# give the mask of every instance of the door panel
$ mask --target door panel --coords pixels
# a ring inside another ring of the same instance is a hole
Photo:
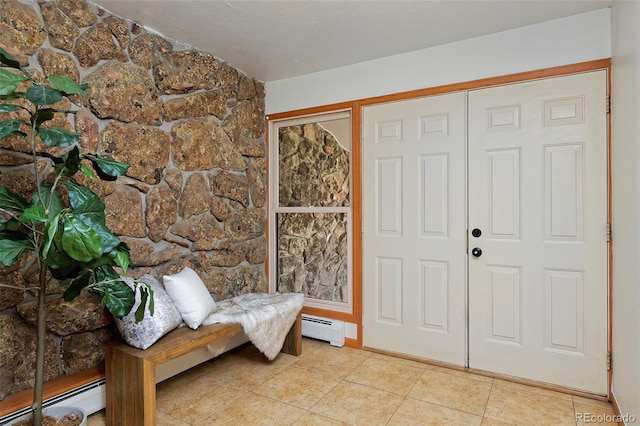
[[[364,301],[363,333],[365,346],[463,365],[466,361],[465,310],[465,221],[465,93],[445,95],[364,108],[364,180],[363,209],[365,218],[363,251]]]
[[[470,237],[469,245],[483,250],[480,257],[469,256],[469,367],[546,382],[602,394],[607,392],[606,358],[607,352],[607,252],[606,230],[607,216],[606,157],[606,73],[602,71],[472,91],[469,95],[469,227],[483,230],[479,238]]]

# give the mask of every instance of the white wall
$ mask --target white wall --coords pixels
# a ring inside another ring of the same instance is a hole
[[[611,53],[610,26],[610,9],[602,9],[565,18],[445,45],[282,80],[266,82],[266,110],[267,114],[348,101],[478,79],[610,57]]]
[[[631,414],[640,422],[640,1],[617,0],[612,7],[612,90],[613,192],[613,326],[613,393],[622,414]]]

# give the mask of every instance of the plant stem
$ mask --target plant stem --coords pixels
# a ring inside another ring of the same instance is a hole
[[[31,133],[30,137],[31,141],[32,156],[32,160],[34,169],[34,177],[35,175],[37,193],[41,204],[46,210],[46,206],[44,205],[41,193],[41,183],[39,177],[37,156],[36,145],[36,136],[37,130],[35,121],[31,126]],[[36,114],[39,109],[36,105]]]
[[[42,412],[43,392],[44,372],[46,341],[46,317],[47,313],[46,300],[46,278],[47,270],[45,266],[40,264],[39,277],[39,284],[37,308],[37,338],[36,361],[36,368],[34,392],[34,401],[32,407],[34,426],[40,426],[42,423]]]

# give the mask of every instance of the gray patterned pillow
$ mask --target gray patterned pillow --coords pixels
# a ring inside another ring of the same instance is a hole
[[[135,321],[135,312],[140,304],[140,291],[136,289],[135,298],[135,303],[130,313],[121,319],[116,318],[116,324],[124,340],[130,345],[140,349],[147,349],[161,337],[177,327],[182,323],[182,318],[179,312],[161,284],[153,277],[147,274],[141,277],[139,280],[148,283],[153,291],[154,299],[154,316],[150,315],[148,305],[145,309],[145,315],[143,320],[137,324]],[[125,282],[133,289],[133,282],[131,278],[126,277],[122,277]]]

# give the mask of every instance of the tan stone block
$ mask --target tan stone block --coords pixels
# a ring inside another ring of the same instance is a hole
[[[74,333],[96,330],[109,325],[112,320],[112,316],[107,309],[100,304],[100,297],[97,293],[84,292],[68,303],[61,297],[54,297],[47,300],[47,330],[59,336],[65,336]],[[35,324],[37,312],[35,308],[36,300],[32,300],[18,305],[18,312],[29,324]]]
[[[192,216],[206,212],[209,210],[211,194],[207,180],[202,173],[196,173],[189,177],[179,200],[179,213],[181,217],[186,219]]]
[[[151,69],[153,65],[153,59],[155,54],[161,55],[172,51],[173,47],[172,43],[165,39],[159,36],[151,34],[143,34],[130,41],[128,50],[131,60],[137,65],[147,69]],[[137,35],[136,29],[140,28],[139,26],[134,24],[132,32]]]
[[[106,226],[116,235],[136,237],[146,237],[146,229],[143,216],[142,199],[140,192],[133,188],[122,185],[117,185],[113,193],[104,199],[105,205],[105,216]]]
[[[237,95],[238,100],[248,100],[253,98],[257,95],[256,89],[254,83],[252,79],[244,75],[239,77],[238,88],[238,97]]]
[[[33,8],[16,0],[3,0],[0,4],[0,16],[2,16],[2,22],[0,25],[0,44],[16,49],[23,54],[28,55],[34,54],[46,39],[47,35],[44,26],[39,17]]]
[[[39,4],[41,13],[46,27],[49,38],[49,42],[52,47],[61,49],[70,52],[73,48],[76,37],[79,35],[79,28],[70,18],[53,3],[48,1],[41,1]]]
[[[107,25],[111,32],[117,39],[121,48],[126,49],[129,43],[131,38],[128,25],[126,21],[120,18],[113,16],[105,18],[103,22]]]
[[[171,190],[166,186],[159,186],[151,191],[146,198],[146,209],[145,213],[148,230],[148,236],[152,241],[157,242],[161,241],[172,224],[175,223],[178,217],[178,211],[177,202],[171,193]]]
[[[225,230],[232,241],[247,241],[258,237],[264,235],[265,231],[266,217],[266,212],[261,209],[244,209],[242,210],[237,210],[232,212],[225,224]]]
[[[229,215],[231,210],[229,206],[221,198],[217,197],[212,197],[211,202],[210,211],[213,216],[220,221],[225,221]]]
[[[217,249],[224,249],[229,247],[229,240],[225,232],[220,227],[216,220],[209,214],[202,215],[193,217],[188,220],[177,223],[170,227],[170,232],[174,234],[187,239],[193,242],[192,250],[197,251],[201,250],[205,251]]]
[[[54,0],[54,2],[58,8],[64,12],[69,18],[71,18],[78,27],[87,27],[97,23],[97,16],[86,0]]]
[[[77,58],[79,62],[83,67],[88,68],[94,66],[101,60],[116,60],[126,62],[128,58],[119,46],[114,42],[111,32],[106,24],[97,24],[81,34],[77,39],[74,47],[72,51]]]
[[[189,93],[198,90],[211,90],[216,86],[214,77],[220,68],[220,62],[211,54],[195,50],[171,52],[161,56],[157,54],[154,63],[154,71],[155,81],[164,94],[176,94]]]
[[[98,68],[82,81],[90,86],[83,95],[84,104],[91,109],[96,116],[102,119],[116,119],[128,123],[149,124],[157,124],[161,123],[162,104],[154,83],[146,70],[140,67],[115,61],[109,61]]]
[[[245,208],[248,206],[249,185],[247,177],[243,175],[238,175],[223,171],[222,171],[212,177],[212,186],[214,195],[237,201]]]
[[[229,98],[235,96],[235,92],[227,88],[190,95],[172,99],[164,103],[164,119],[167,121],[172,121],[184,118],[192,118],[213,115],[220,119],[224,118],[227,113],[226,104]]]
[[[110,154],[116,160],[130,165],[127,176],[149,184],[156,184],[161,181],[164,168],[169,163],[169,152],[170,138],[169,134],[158,128],[145,126],[128,125],[112,121],[104,130],[101,135],[101,148],[103,152]]]
[[[267,198],[267,177],[266,162],[265,158],[252,158],[249,163],[249,166],[247,170],[247,175],[249,183],[249,188],[253,207],[259,208],[265,205]]]
[[[220,168],[230,171],[244,171],[247,166],[245,160],[224,130],[219,127],[216,119],[211,117],[200,119],[189,119],[172,127],[171,133],[172,137],[171,148],[171,153],[174,164],[181,170],[185,171],[198,170],[205,170]]]

